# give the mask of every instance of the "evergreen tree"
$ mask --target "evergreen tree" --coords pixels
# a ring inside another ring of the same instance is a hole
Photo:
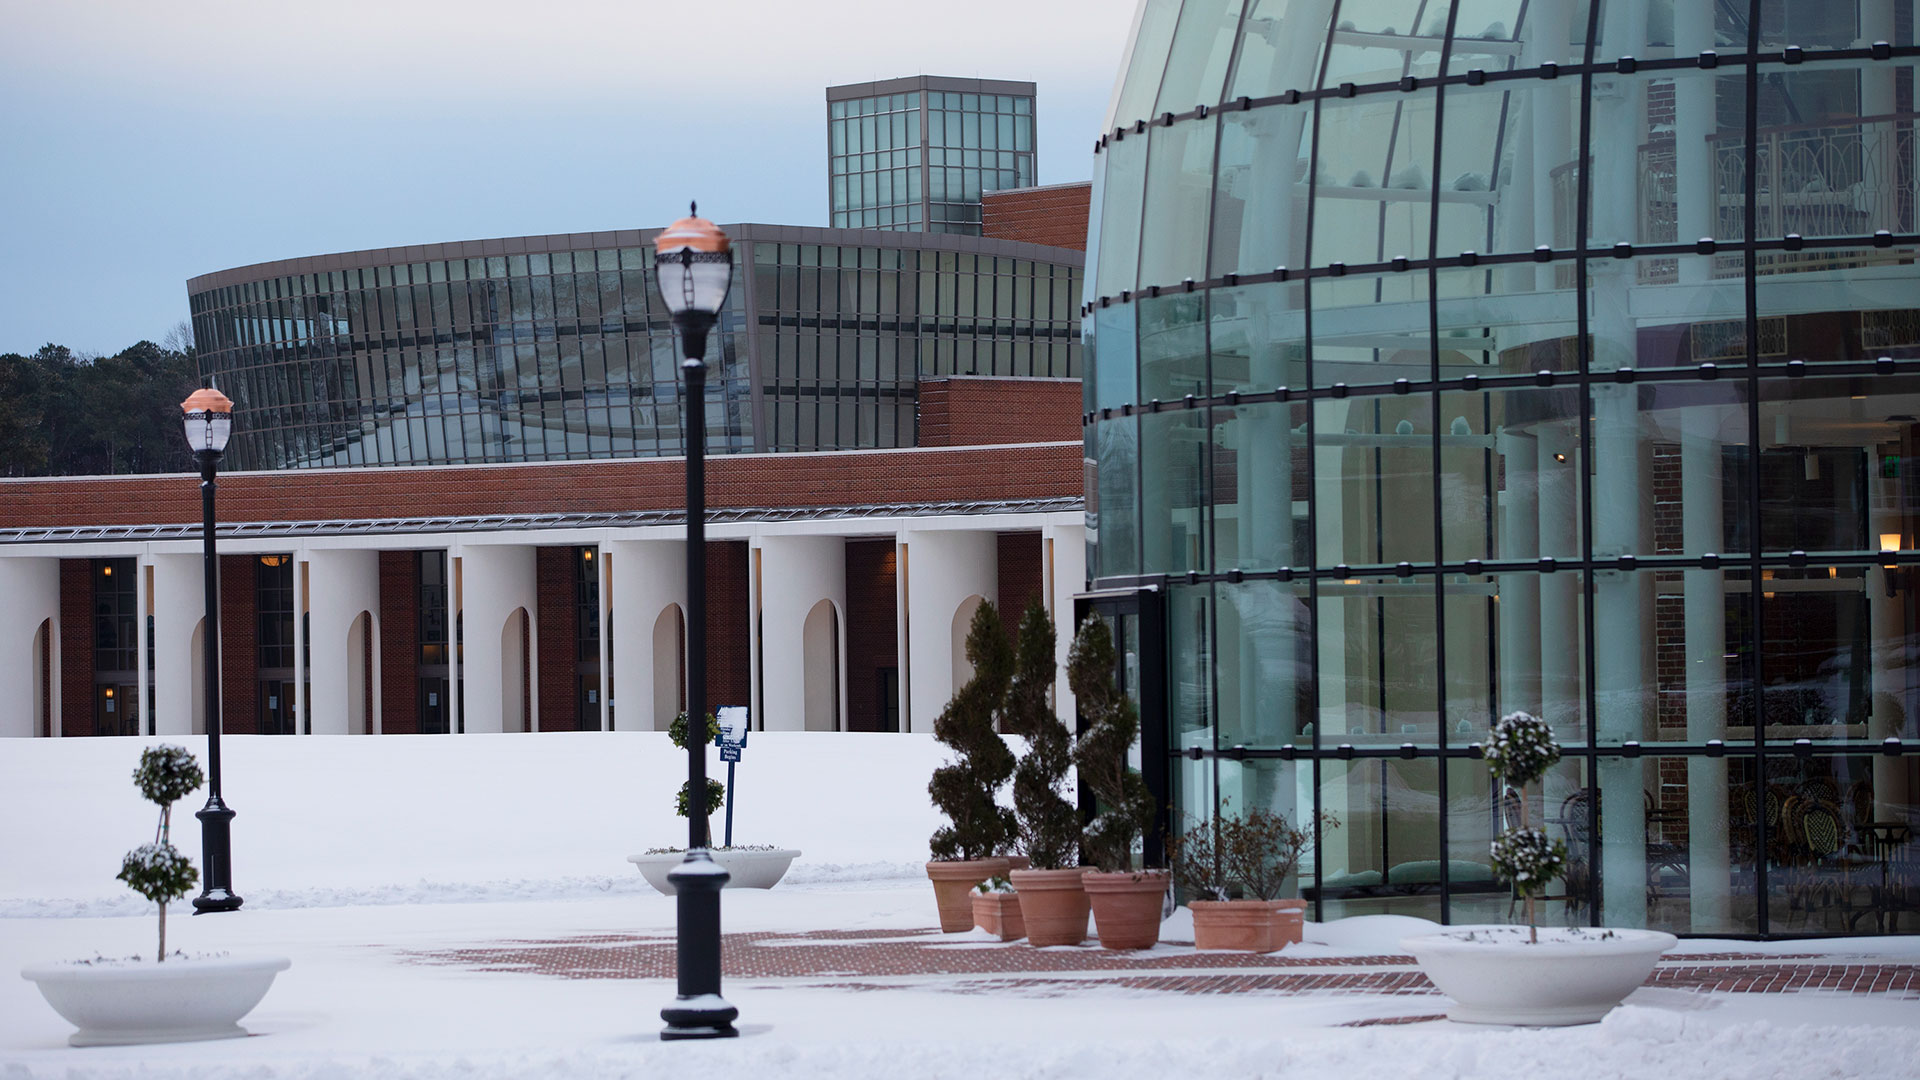
[[[933,834],[929,844],[936,860],[978,860],[1003,851],[1018,829],[1012,811],[998,805],[995,794],[1013,773],[1015,758],[995,729],[995,723],[1010,682],[1014,662],[995,605],[983,602],[974,613],[965,645],[966,656],[974,668],[974,676],[961,686],[933,723],[935,738],[952,749],[957,760],[934,771],[928,790],[934,803],[950,821]]]
[[[1079,824],[1076,807],[1059,793],[1071,762],[1071,736],[1066,726],[1057,716],[1050,697],[1057,667],[1054,658],[1056,640],[1052,619],[1036,596],[1025,610],[1018,628],[1014,672],[1002,718],[1008,731],[1028,739],[1029,750],[1016,766],[1013,782],[1013,800],[1021,840],[1034,869],[1063,869],[1077,865]]]
[[[1096,797],[1096,817],[1084,828],[1080,846],[1083,860],[1108,873],[1131,870],[1133,845],[1151,824],[1155,810],[1154,800],[1139,772],[1129,767],[1127,757],[1140,728],[1137,710],[1114,682],[1115,652],[1110,630],[1098,616],[1090,615],[1077,632],[1068,657],[1069,682],[1087,726],[1072,751],[1081,781]]]

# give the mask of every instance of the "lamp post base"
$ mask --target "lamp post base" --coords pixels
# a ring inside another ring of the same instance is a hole
[[[717,995],[704,995],[699,997],[678,999],[674,1005],[661,1009],[661,1017],[668,1023],[659,1036],[662,1041],[727,1038],[738,1037],[738,1032],[732,1022],[738,1017],[738,1010]]]
[[[207,806],[194,815],[203,825],[203,893],[191,901],[196,914],[233,911],[241,907],[244,900],[231,892],[230,855],[230,823],[237,814],[216,796],[211,797]]]
[[[674,1003],[662,1009],[660,1015],[667,1025],[660,1035],[663,1041],[736,1037],[738,1033],[733,1024],[739,1011],[721,996],[721,952],[720,893],[731,875],[712,860],[704,846],[689,849],[683,862],[667,876],[676,889],[677,923],[677,969],[678,995]]]

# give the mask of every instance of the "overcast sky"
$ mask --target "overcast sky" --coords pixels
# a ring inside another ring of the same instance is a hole
[[[316,5],[253,0],[0,0],[0,352],[29,352],[50,341],[101,354],[164,335],[186,316],[187,277],[260,261],[381,246],[666,224],[697,197],[704,214],[722,222],[826,224],[824,86],[920,73],[1036,81],[1040,183],[1086,179],[1134,4],[1131,0],[707,0],[701,3],[625,0],[341,0]]]

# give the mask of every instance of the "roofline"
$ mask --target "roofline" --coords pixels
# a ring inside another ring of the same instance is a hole
[[[989,197],[1043,191],[1079,188],[1090,188],[1091,180],[1070,181],[1011,188],[1004,188],[987,191],[983,190],[982,195],[983,200]]]
[[[924,75],[916,75],[826,87],[825,94],[828,102],[863,98],[886,94],[923,90],[988,93],[1036,97],[1036,84],[1029,81],[1002,80]]]
[[[367,249],[270,261],[216,271],[189,278],[186,283],[190,295],[213,289],[285,276],[455,258],[469,258],[649,246],[662,228],[537,235]],[[964,235],[753,223],[726,224],[723,229],[737,242],[830,244],[911,250],[940,250],[1033,259],[1053,263],[1084,261],[1084,253],[1040,244]]]

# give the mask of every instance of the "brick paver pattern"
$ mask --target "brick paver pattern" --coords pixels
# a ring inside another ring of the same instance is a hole
[[[723,974],[730,979],[779,979],[849,991],[886,991],[909,985],[958,993],[1016,993],[1050,998],[1091,986],[1192,994],[1259,993],[1352,993],[1372,995],[1438,995],[1408,955],[1312,957],[1184,950],[1146,954],[1110,952],[1093,946],[1039,949],[1016,943],[954,942],[933,931],[740,932],[723,936]],[[1663,960],[1646,982],[1647,986],[1700,991],[1762,993],[1815,990],[1920,998],[1920,963],[1836,962],[1813,954],[1782,955],[1720,953],[1678,956]],[[675,975],[675,943],[670,937],[608,933],[498,943],[466,948],[402,951],[404,962],[573,979],[666,979]],[[938,977],[930,985],[913,977]]]

